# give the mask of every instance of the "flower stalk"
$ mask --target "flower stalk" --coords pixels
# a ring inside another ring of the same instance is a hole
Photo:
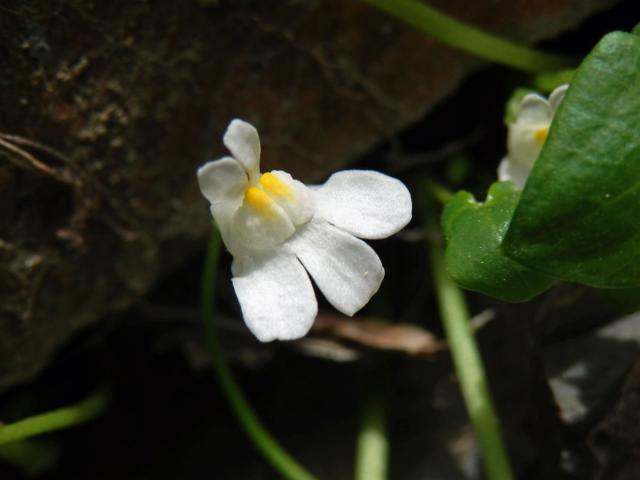
[[[515,69],[531,73],[537,73],[560,70],[575,66],[578,62],[574,59],[559,55],[542,52],[524,45],[513,42],[457,20],[441,12],[418,0],[363,0],[369,4],[398,18],[417,29],[452,47],[456,48],[489,61],[504,65]]]
[[[360,430],[358,434],[355,471],[355,480],[386,480],[387,476],[389,448],[386,423],[386,402],[382,392],[377,391],[372,385],[367,392],[363,407]]]
[[[108,403],[107,396],[104,392],[100,391],[91,395],[80,402],[76,404],[33,416],[4,426],[0,426],[0,445],[21,441],[39,435],[75,426],[93,419],[105,411]]]
[[[202,280],[202,289],[201,293],[203,316],[206,338],[209,350],[220,387],[238,421],[251,441],[269,463],[287,480],[316,480],[314,476],[310,473],[290,455],[268,431],[251,407],[227,363],[226,358],[221,346],[215,322],[214,291],[221,241],[219,232],[214,228],[210,237]]]
[[[432,209],[425,214],[430,263],[439,309],[447,340],[465,404],[472,423],[483,459],[484,469],[489,480],[510,480],[514,479],[500,431],[500,426],[489,388],[486,374],[472,328],[466,302],[462,291],[451,279],[445,269],[443,250],[439,239],[434,238],[433,231],[437,226],[434,219],[438,217]]]

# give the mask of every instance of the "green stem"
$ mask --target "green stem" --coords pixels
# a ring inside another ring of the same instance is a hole
[[[438,203],[442,205],[446,204],[449,200],[455,196],[455,193],[441,183],[435,180],[430,178],[430,179],[425,180],[425,187],[429,193]]]
[[[536,73],[561,69],[575,66],[577,62],[573,59],[554,54],[545,53],[518,43],[513,42],[457,20],[441,12],[418,0],[363,0],[371,5],[401,19],[415,28],[453,47],[487,60],[527,72]]]
[[[387,476],[388,453],[389,449],[386,430],[385,405],[385,399],[381,393],[371,392],[366,397],[362,414],[361,427],[358,435],[356,457],[355,480],[385,480]]]
[[[33,416],[17,422],[2,426],[0,426],[0,445],[25,439],[46,433],[67,428],[89,421],[105,411],[108,402],[105,392],[98,392],[88,397],[77,404],[51,411],[46,413]]]
[[[429,251],[433,278],[436,290],[438,302],[447,340],[451,353],[463,396],[483,457],[484,467],[489,480],[512,480],[513,476],[501,435],[499,422],[494,407],[486,376],[473,331],[470,324],[466,302],[461,290],[451,279],[445,269],[442,247],[438,241],[432,239],[429,244]],[[433,228],[435,223],[432,219],[428,228]],[[431,218],[438,218],[432,213]]]
[[[285,478],[289,480],[315,480],[315,477],[311,474],[290,455],[267,430],[249,404],[234,377],[228,365],[223,351],[221,347],[214,319],[215,310],[214,305],[214,297],[215,283],[221,240],[218,231],[214,229],[210,238],[202,281],[202,289],[201,294],[205,331],[208,345],[220,387],[237,419],[254,445],[271,465]]]

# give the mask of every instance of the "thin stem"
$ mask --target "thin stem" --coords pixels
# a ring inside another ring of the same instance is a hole
[[[104,412],[108,403],[106,394],[103,392],[98,392],[88,397],[77,404],[51,411],[46,413],[33,416],[17,422],[2,426],[0,426],[0,445],[25,439],[50,432],[71,427],[89,421]]]
[[[486,32],[474,26],[463,23],[441,12],[418,0],[363,0],[371,5],[392,15],[404,21],[415,28],[453,47],[493,62],[531,73],[536,73],[561,69],[575,66],[577,62],[573,59],[554,54],[546,53]]]
[[[377,392],[370,392],[366,398],[362,414],[361,427],[357,441],[355,480],[385,480],[387,476],[389,448],[386,429],[385,400],[382,394]]]
[[[429,193],[438,203],[443,205],[447,203],[455,194],[451,190],[441,183],[431,178],[425,181],[425,186]]]
[[[489,480],[512,480],[513,476],[501,435],[499,421],[495,411],[485,372],[471,325],[465,299],[461,290],[451,279],[445,269],[441,244],[430,235],[426,237],[430,239],[429,250],[433,278],[436,290],[438,302],[447,340],[467,410],[471,419],[483,458],[484,467]],[[432,229],[435,223],[432,219],[428,225]]]
[[[237,419],[254,445],[271,465],[285,478],[291,480],[315,480],[315,477],[311,474],[290,455],[267,430],[249,404],[234,377],[227,363],[225,355],[221,347],[214,319],[215,315],[214,298],[215,282],[221,241],[219,233],[214,229],[211,234],[203,273],[201,294],[205,331],[209,349],[220,387]]]

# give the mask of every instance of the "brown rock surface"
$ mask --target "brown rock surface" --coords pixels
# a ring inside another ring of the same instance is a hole
[[[159,275],[185,259],[206,235],[210,219],[205,201],[198,194],[194,172],[199,163],[223,153],[220,136],[230,118],[238,116],[253,122],[262,133],[265,165],[286,169],[304,180],[317,179],[421,117],[479,64],[477,60],[446,47],[358,1],[166,1],[9,0],[0,5],[0,159],[0,388],[31,377],[74,331],[143,294]],[[431,2],[461,19],[526,42],[548,37],[575,25],[589,14],[611,4],[613,0],[451,1]]]

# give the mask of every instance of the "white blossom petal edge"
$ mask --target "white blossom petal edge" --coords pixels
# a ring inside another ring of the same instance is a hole
[[[368,239],[384,238],[397,232],[410,221],[412,212],[411,197],[406,187],[398,180],[374,171],[347,170],[333,174],[324,185],[306,186],[284,171],[260,172],[260,143],[257,130],[247,122],[235,118],[229,125],[222,140],[233,156],[208,162],[198,170],[198,181],[202,193],[210,203],[210,209],[226,247],[235,258],[232,265],[233,283],[246,325],[260,341],[288,340],[302,337],[309,331],[317,314],[317,303],[309,275],[332,305],[346,315],[352,315],[363,307],[378,290],[384,276],[384,269],[376,253],[358,237]]]
[[[546,140],[550,126],[556,111],[563,99],[569,85],[565,84],[554,89],[548,99],[536,94],[528,94],[522,100],[515,121],[508,126],[507,155],[501,162],[498,168],[498,177],[500,181],[507,180],[513,181],[518,187],[523,188],[529,174]]]

